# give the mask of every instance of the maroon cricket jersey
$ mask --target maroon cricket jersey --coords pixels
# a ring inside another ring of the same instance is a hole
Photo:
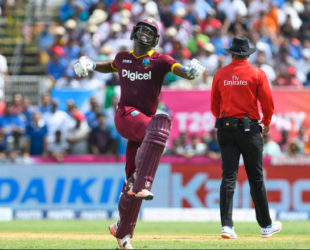
[[[150,50],[147,54],[140,56],[135,56],[133,52],[119,52],[111,64],[112,68],[116,71],[118,71],[121,89],[121,95],[119,105],[122,106],[131,106],[136,108],[148,116],[155,114],[157,108],[159,96],[165,75],[170,71],[173,72],[174,67],[178,64],[172,57],[154,52],[154,50]]]

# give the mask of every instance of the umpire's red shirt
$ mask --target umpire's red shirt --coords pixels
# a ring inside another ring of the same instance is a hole
[[[258,99],[261,105],[263,116],[262,122],[266,127],[270,124],[274,109],[274,105],[268,80],[263,70],[260,69],[252,65],[246,60],[233,60],[232,63],[218,70],[215,75],[212,83],[211,100],[211,108],[212,112],[215,117],[227,117],[244,118],[247,112],[248,112],[250,118],[253,119],[260,120],[260,117],[258,107]]]

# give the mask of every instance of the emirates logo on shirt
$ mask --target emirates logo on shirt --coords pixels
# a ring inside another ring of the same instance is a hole
[[[239,76],[237,76],[233,75],[232,78],[232,80],[224,80],[224,86],[228,86],[243,85],[247,85],[248,83],[247,81],[239,79]]]

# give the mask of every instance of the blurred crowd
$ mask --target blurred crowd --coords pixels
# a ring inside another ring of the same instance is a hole
[[[99,60],[112,59],[118,51],[131,50],[130,33],[133,26],[138,20],[150,16],[159,22],[161,36],[157,50],[170,55],[183,64],[194,57],[198,58],[208,70],[201,78],[194,82],[184,81],[171,73],[166,76],[165,85],[172,87],[191,88],[195,87],[210,88],[212,81],[212,77],[217,69],[228,64],[231,59],[224,49],[230,46],[233,36],[241,35],[249,38],[252,46],[257,47],[257,52],[250,57],[250,61],[265,71],[270,82],[271,87],[282,86],[297,88],[303,88],[310,85],[310,2],[305,0],[207,0],[161,0],[157,1],[145,0],[108,0],[104,1],[96,0],[65,0],[59,8],[58,21],[41,23],[41,27],[34,35],[38,46],[40,50],[41,62],[46,65],[46,71],[50,81],[50,87],[96,88],[104,86],[114,76],[100,74],[95,76],[100,82],[93,85],[76,81],[72,68],[72,64],[80,55],[86,55],[95,61]]]
[[[230,46],[233,37],[239,35],[248,37],[252,46],[258,49],[250,58],[250,62],[264,70],[272,88],[281,87],[302,89],[310,85],[310,1],[294,0],[165,0],[129,0],[68,0],[60,2],[56,20],[37,20],[32,29],[25,29],[32,40],[38,45],[41,64],[46,65],[47,85],[47,92],[42,95],[40,105],[35,107],[31,105],[28,97],[20,94],[14,94],[11,101],[6,103],[0,102],[0,159],[15,161],[19,159],[27,160],[32,155],[50,156],[60,163],[66,154],[122,155],[126,152],[126,140],[117,133],[114,123],[114,114],[120,95],[118,75],[92,72],[84,79],[76,79],[72,65],[80,56],[85,55],[96,61],[112,59],[118,51],[131,50],[130,32],[134,24],[143,18],[150,17],[156,19],[160,27],[160,40],[156,50],[162,53],[170,55],[185,66],[192,57],[198,58],[207,69],[202,77],[193,81],[185,81],[170,73],[166,75],[164,86],[172,88],[210,88],[213,76],[217,69],[230,63],[231,59],[224,49]],[[190,158],[197,155],[220,159],[220,154],[215,129],[201,136],[183,133],[171,142],[171,146],[166,149],[165,154]],[[264,155],[269,156],[281,155],[296,156],[310,153],[310,144],[302,126],[297,137],[292,140],[287,131],[283,131],[281,141],[275,142],[270,139],[270,135],[264,135]],[[82,113],[74,99],[66,101],[66,110],[60,110],[57,101],[51,98],[50,92],[52,88],[63,89],[93,90],[96,94],[89,99],[89,109]],[[3,16],[7,11],[7,4],[15,1],[1,1],[0,5]],[[7,72],[7,67],[0,71]]]
[[[115,127],[114,121],[114,117],[118,101],[118,96],[113,96],[110,101],[110,106],[104,109],[101,108],[95,97],[90,98],[89,105],[89,109],[85,112],[81,112],[75,104],[73,100],[69,99],[66,103],[66,110],[63,111],[58,108],[58,102],[52,99],[50,94],[46,93],[41,96],[41,106],[32,106],[28,97],[18,94],[14,94],[11,102],[4,103],[0,101],[0,161],[7,162],[7,161],[29,163],[32,156],[50,157],[61,163],[66,155],[79,155],[92,154],[96,156],[117,157],[126,153],[126,147],[127,141],[119,135]],[[181,132],[178,138],[174,138],[171,142],[171,146],[167,146],[164,154],[174,156],[189,158],[196,156],[205,156],[215,160],[220,158],[220,151],[217,138],[217,131],[214,129],[200,136],[193,134],[190,135],[185,132]],[[278,142],[272,141],[269,134],[263,136],[264,147],[263,156],[283,156],[294,157],[300,155],[310,155],[310,138],[305,133],[305,128],[301,127],[296,137],[290,136],[288,131],[282,130],[282,139]],[[161,103],[161,110],[166,109]]]
[[[306,132],[306,128],[303,126],[301,126],[296,137],[291,137],[289,135],[289,131],[285,130],[283,130],[281,134],[281,138],[279,142],[273,141],[270,136],[270,134],[264,134],[263,137],[264,148],[263,153],[264,156],[281,156],[285,155],[291,157],[292,157],[300,155],[309,155],[310,153],[310,139]]]
[[[97,156],[103,155],[116,157],[125,154],[127,141],[120,136],[117,132],[114,125],[114,115],[118,99],[112,98],[110,107],[103,112],[93,96],[90,100],[90,108],[87,112],[83,113],[79,111],[73,100],[68,100],[66,110],[59,110],[57,101],[51,99],[50,94],[46,93],[42,95],[41,105],[36,107],[31,105],[28,97],[18,94],[14,94],[12,102],[1,103],[0,118],[0,158],[3,162],[8,160],[13,162],[20,161],[27,163],[31,156],[51,157],[58,162],[62,162],[65,155],[76,155],[93,154]]]
[[[171,148],[164,152],[168,155],[181,156],[188,158],[195,156],[206,156],[212,159],[220,159],[220,150],[217,138],[217,132],[215,129],[210,131],[210,133],[205,133],[200,137],[194,134],[190,136],[185,132],[181,133],[179,138],[174,139]],[[277,156],[284,157],[293,157],[305,155],[310,155],[310,139],[308,135],[306,135],[306,128],[302,126],[298,132],[297,136],[293,137],[289,135],[289,131],[285,130],[282,131],[280,141],[276,142],[277,141],[272,140],[269,133],[263,135],[263,157],[273,157]]]

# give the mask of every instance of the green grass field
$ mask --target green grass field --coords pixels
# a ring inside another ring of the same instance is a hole
[[[235,223],[235,227],[239,238],[235,240],[225,240],[220,238],[220,223],[210,222],[143,222],[139,221],[135,231],[135,235],[131,242],[134,248],[141,249],[310,249],[310,221],[302,222],[284,222],[282,231],[268,239],[260,239],[260,229],[256,223]],[[73,249],[114,249],[118,248],[117,242],[109,233],[106,227],[114,221],[82,221],[78,220],[70,221],[46,221],[22,221],[0,222],[0,249]]]

